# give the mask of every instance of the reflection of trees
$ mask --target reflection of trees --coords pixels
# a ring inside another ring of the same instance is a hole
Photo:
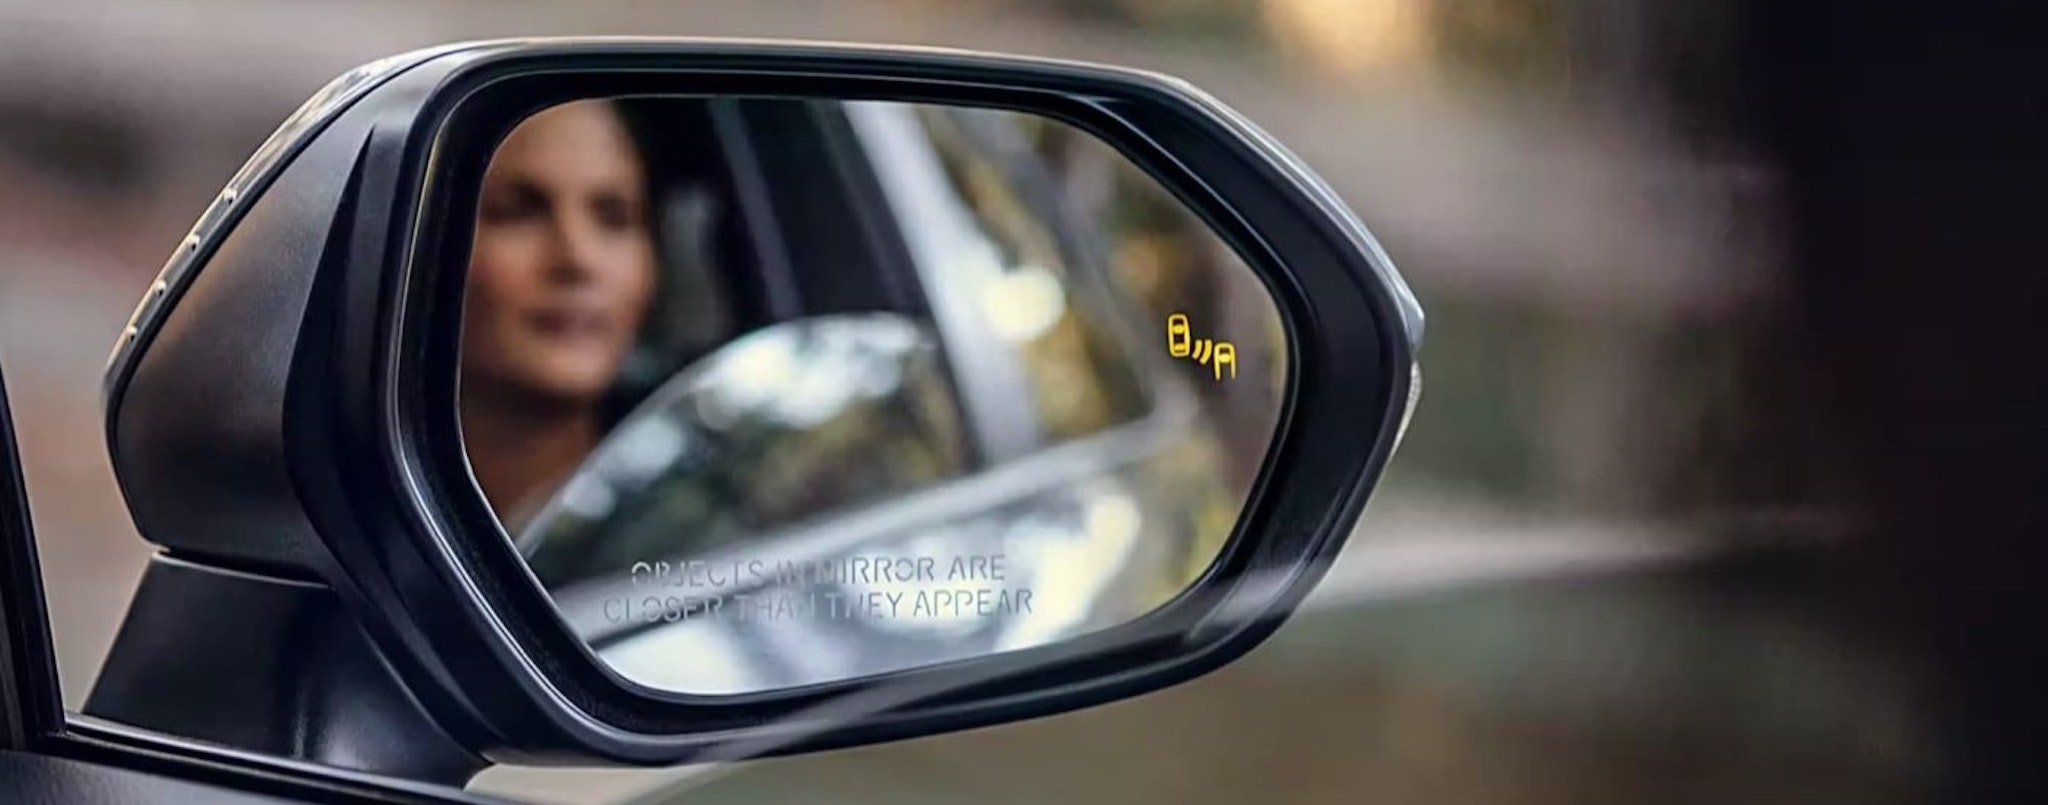
[[[1152,497],[1149,508],[1154,519],[1150,525],[1173,553],[1162,561],[1150,583],[1145,609],[1161,604],[1189,588],[1215,560],[1242,513],[1245,496],[1232,488],[1234,483],[1224,471],[1229,465],[1216,440],[1185,439],[1149,458],[1136,469],[1139,487]]]
[[[1208,225],[1141,170],[1092,136],[1042,117],[993,114],[1019,139],[1025,156],[1052,171],[1054,203],[1068,205],[1068,220],[1094,225],[1093,243],[1102,247],[1111,291],[1136,305],[1109,311],[1073,310],[1035,346],[1033,375],[1044,389],[1102,390],[1101,367],[1135,368],[1135,362],[1164,359],[1164,323],[1169,313],[1187,312],[1201,335],[1235,341],[1242,365],[1238,383],[1192,382],[1206,425],[1163,447],[1133,467],[1133,478],[1146,501],[1148,541],[1166,553],[1139,583],[1146,609],[1182,592],[1217,556],[1239,518],[1252,477],[1264,458],[1277,418],[1286,372],[1287,350],[1281,322],[1266,287]],[[982,163],[953,164],[948,169],[999,238],[1005,233],[1043,234],[1043,226],[1017,202],[1013,187]],[[1159,350],[1158,356],[1117,350],[1116,337],[1138,337],[1137,350]],[[1111,423],[1081,418],[1073,424],[1097,428]],[[1125,320],[1101,320],[1089,312],[1125,316]]]
[[[1111,280],[1147,312],[1144,334],[1163,339],[1164,319],[1173,312],[1188,313],[1199,335],[1233,341],[1239,353],[1240,381],[1229,383],[1193,383],[1203,411],[1226,440],[1234,460],[1229,465],[1237,483],[1246,484],[1264,456],[1281,403],[1288,356],[1283,327],[1268,290],[1236,253],[1202,220],[1137,166],[1091,135],[1052,121],[1033,119],[1036,144],[1057,171],[1066,202],[1075,206],[1079,219],[1099,222],[1112,264]]]
[[[950,109],[923,106],[919,113],[934,142],[949,179],[999,254],[1003,270],[1043,269],[1056,277],[1065,295],[1063,313],[1050,328],[1018,344],[1046,436],[1056,441],[1087,435],[1141,416],[1149,406],[1143,386],[1133,370],[1133,358],[1119,342],[1112,311],[1101,310],[1098,301],[1072,291],[1079,283],[1043,210],[1033,208],[1019,190],[1010,169],[969,139]],[[1006,126],[1029,118],[1019,115],[999,115]]]

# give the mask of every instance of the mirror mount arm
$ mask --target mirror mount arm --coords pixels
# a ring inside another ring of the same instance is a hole
[[[458,788],[490,763],[447,734],[426,712],[380,656],[335,592],[318,584],[229,569],[159,554],[150,562],[83,713],[155,731],[273,755]]]

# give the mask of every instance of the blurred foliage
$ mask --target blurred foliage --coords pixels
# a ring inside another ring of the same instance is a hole
[[[1053,0],[1046,5],[1081,19],[1094,19],[1141,29],[1150,34],[1227,38],[1242,37],[1249,29],[1244,22],[1255,17],[1261,0]]]
[[[1113,424],[1146,413],[1122,386],[1141,389],[1139,366],[1151,361],[1176,369],[1195,369],[1163,357],[1165,317],[1178,311],[1236,340],[1248,383],[1187,382],[1170,374],[1162,379],[1194,390],[1200,426],[1181,434],[1137,467],[1135,491],[1146,500],[1144,550],[1169,552],[1160,562],[1137,562],[1134,567],[1166,570],[1132,582],[1151,592],[1142,611],[1178,595],[1214,561],[1238,520],[1278,420],[1287,364],[1284,326],[1261,280],[1204,222],[1144,172],[1090,134],[1042,117],[977,113],[980,123],[996,117],[1013,150],[968,136],[957,112],[926,108],[923,114],[956,188],[1006,254],[1031,254],[1053,270],[1070,293],[1060,323],[1025,346],[1050,440],[1082,436]],[[1042,214],[1021,196],[1033,185],[1030,174],[1047,169],[1075,246],[1104,266],[1070,266]],[[1053,406],[1044,403],[1047,392],[1066,398]]]
[[[1143,470],[1147,477],[1146,488],[1174,499],[1161,501],[1152,509],[1173,520],[1170,532],[1181,536],[1167,542],[1182,553],[1171,563],[1155,603],[1160,603],[1184,591],[1213,564],[1245,510],[1246,490],[1232,489],[1223,469],[1231,463],[1217,440],[1184,439],[1150,459]]]
[[[1240,39],[1257,31],[1244,23],[1254,19],[1263,0],[897,0],[898,4],[926,13],[957,10],[964,6],[1057,16],[1068,21],[1142,32],[1149,36]]]
[[[1430,296],[1423,301],[1429,313],[1430,335],[1422,354],[1424,400],[1413,419],[1392,478],[1504,501],[1527,502],[1537,499],[1542,471],[1538,463],[1538,447],[1533,435],[1540,426],[1535,417],[1541,344],[1530,337],[1538,327],[1537,312],[1526,306],[1455,297]]]
[[[1571,79],[1576,35],[1599,34],[1599,20],[1607,9],[1596,0],[984,0],[974,5],[1056,16],[1070,22],[1160,38],[1274,51],[1329,71],[1345,73],[1395,66],[1433,65],[1465,78],[1532,89],[1565,87]],[[911,6],[941,5],[930,0],[903,0]]]
[[[1200,413],[1225,440],[1232,459],[1227,465],[1235,487],[1242,493],[1265,456],[1283,402],[1290,358],[1284,324],[1264,282],[1205,221],[1136,165],[1091,135],[1049,120],[1034,118],[1029,132],[1033,148],[1057,174],[1064,200],[1077,220],[1089,222],[1100,240],[1116,295],[1134,302],[1144,313],[1138,343],[1162,347],[1164,321],[1173,313],[1187,313],[1197,332],[1231,340],[1237,349],[1239,380],[1225,383],[1203,382],[1198,371],[1190,372],[1192,390],[1201,403]]]
[[[1570,11],[1573,4],[1567,0],[1433,0],[1427,4],[1439,61],[1451,72],[1490,81],[1508,83],[1524,89],[1559,86],[1569,79],[1572,33]]]
[[[148,158],[149,136],[138,121],[105,109],[72,107],[40,99],[0,94],[0,154],[43,173],[71,189],[98,198],[120,197],[148,186],[154,166]]]
[[[1671,426],[1693,435],[1676,449],[1659,498],[1667,507],[1711,507],[1739,511],[1762,511],[1821,506],[1849,509],[1860,491],[1847,487],[1851,480],[1832,468],[1847,460],[1833,411],[1821,410],[1811,402],[1824,396],[1824,381],[1812,369],[1811,348],[1778,323],[1788,319],[1775,300],[1743,310],[1736,319],[1708,331],[1678,327],[1662,335],[1657,346],[1661,362],[1671,367],[1673,393],[1663,407]]]
[[[1103,300],[1079,287],[1084,280],[1069,262],[1051,222],[1024,197],[1017,171],[1027,166],[1005,164],[988,146],[976,142],[958,123],[955,110],[928,105],[919,112],[959,200],[971,211],[983,234],[1003,257],[1003,271],[1046,271],[1059,282],[1061,313],[1051,327],[1018,344],[1037,404],[1040,425],[1049,441],[1079,438],[1141,417],[1152,408],[1148,390],[1136,370],[1136,359],[1122,341],[1117,309],[1104,309]]]

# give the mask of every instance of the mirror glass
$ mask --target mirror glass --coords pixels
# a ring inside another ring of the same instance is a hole
[[[459,385],[462,433],[474,478],[566,622],[620,675],[649,687],[687,694],[753,693],[851,679],[1040,646],[1133,621],[1189,589],[1214,561],[1238,520],[1279,420],[1289,355],[1280,316],[1264,284],[1202,220],[1115,150],[1075,128],[1027,113],[893,103],[751,98],[629,97],[578,100],[527,116],[498,145],[480,188],[466,292]]]

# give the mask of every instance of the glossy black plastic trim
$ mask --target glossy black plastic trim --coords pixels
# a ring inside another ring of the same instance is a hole
[[[376,803],[380,805],[508,805],[509,801],[455,788],[364,773],[164,735],[86,717],[73,717],[64,733],[47,738],[36,747],[38,753],[172,777],[224,788],[307,802],[332,803]]]
[[[160,554],[151,559],[83,712],[118,722],[256,752],[460,788],[489,763],[448,737],[386,664],[341,598],[325,585],[237,571]]]
[[[3,373],[0,373],[0,618],[6,623],[0,641],[0,709],[5,713],[0,748],[64,758],[102,767],[134,770],[230,790],[256,793],[307,802],[395,805],[496,805],[503,801],[454,789],[300,763],[65,715],[40,570]]]
[[[236,173],[203,212],[184,240],[179,243],[135,308],[109,357],[102,390],[107,407],[108,444],[116,443],[114,432],[123,390],[133,374],[140,355],[146,350],[174,304],[249,208],[248,201],[265,192],[290,163],[336,119],[358,101],[402,71],[434,58],[456,52],[472,45],[458,44],[401,54],[362,65],[333,80],[291,114]]]

